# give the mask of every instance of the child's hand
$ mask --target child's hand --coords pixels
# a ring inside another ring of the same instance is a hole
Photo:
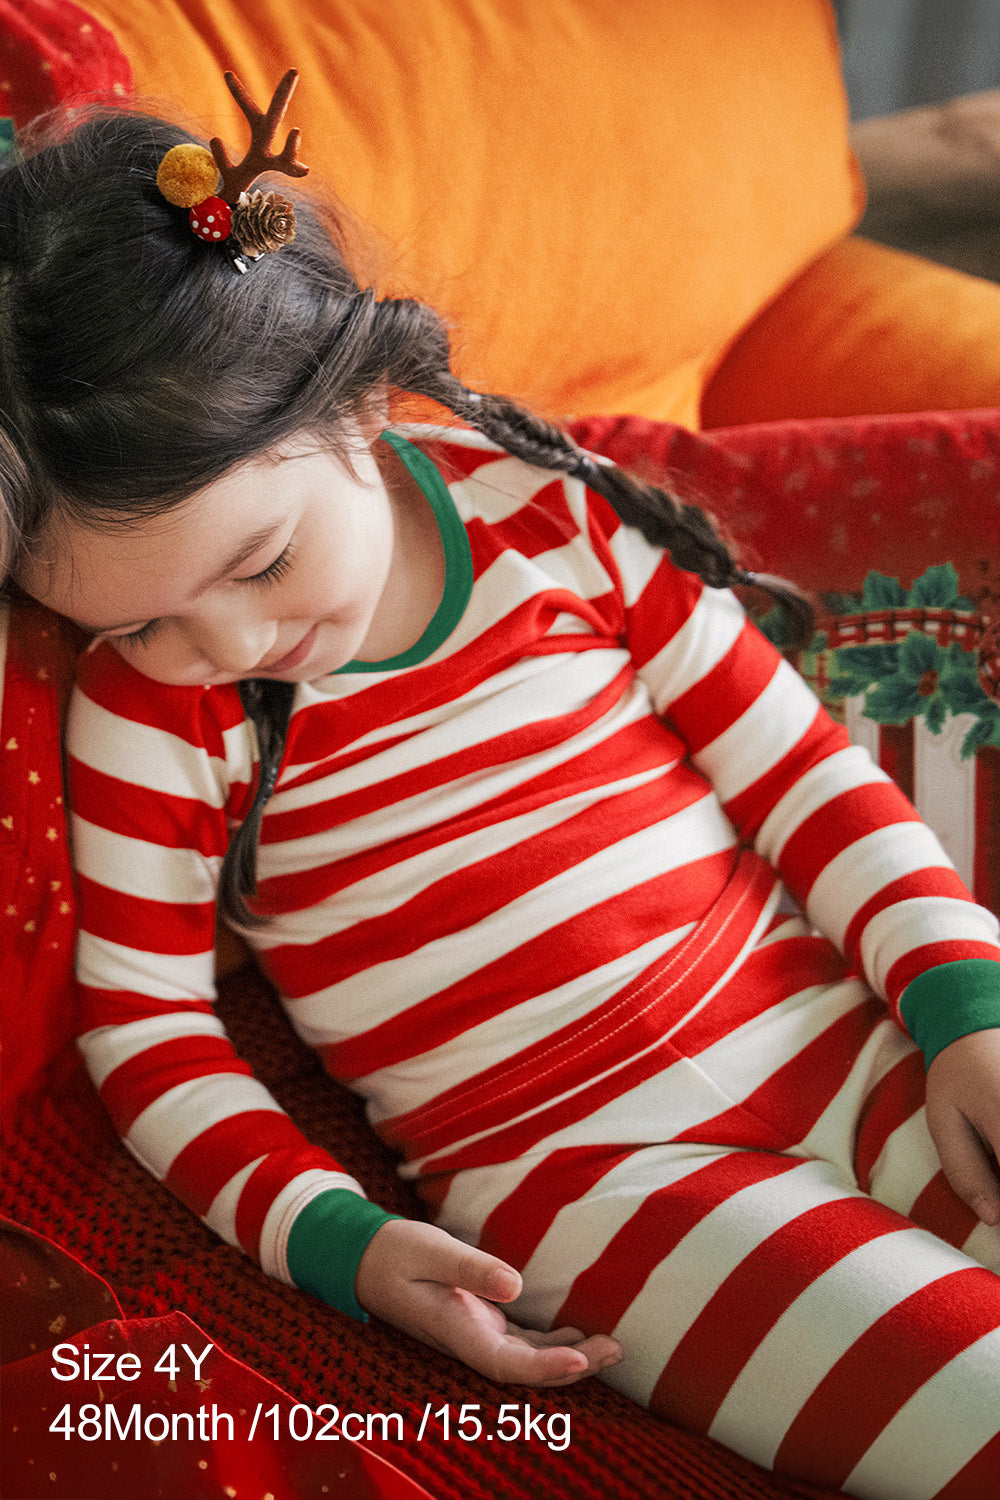
[[[565,1328],[546,1333],[523,1330],[510,1323],[493,1303],[514,1301],[522,1288],[519,1274],[503,1262],[424,1222],[400,1219],[387,1221],[374,1235],[362,1257],[355,1280],[356,1299],[368,1311],[497,1382],[553,1387],[572,1383],[620,1359],[620,1346],[607,1335],[584,1336],[577,1330]]]
[[[931,1063],[927,1078],[927,1121],[946,1176],[958,1196],[988,1225],[1000,1224],[1000,1184],[997,1173],[997,1159],[1000,1155],[1000,1028],[992,1028],[964,1035],[942,1050]]]

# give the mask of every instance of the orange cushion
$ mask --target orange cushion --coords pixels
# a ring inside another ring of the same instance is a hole
[[[717,427],[800,418],[963,410],[1000,406],[1000,285],[856,237],[847,237],[807,269],[740,337],[707,387],[703,410],[704,425]]]
[[[87,0],[90,11],[112,31],[132,65],[136,90],[180,105],[195,126],[238,147],[246,131],[221,78],[231,66],[261,103],[289,65],[302,72],[288,121],[303,127],[302,155],[314,174],[385,237],[379,282],[384,290],[415,291],[439,307],[458,328],[457,365],[469,382],[511,393],[556,414],[629,410],[695,424],[704,376],[754,313],[855,221],[861,194],[848,146],[835,31],[828,0],[620,0],[612,5],[579,0],[331,0]]]

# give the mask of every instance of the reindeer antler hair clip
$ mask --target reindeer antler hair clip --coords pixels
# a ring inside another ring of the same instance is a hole
[[[208,243],[222,243],[237,271],[247,272],[262,256],[292,242],[295,235],[294,206],[279,193],[249,190],[259,174],[273,169],[291,177],[304,177],[309,169],[296,158],[300,130],[292,128],[280,153],[272,153],[270,149],[298,80],[298,71],[291,68],[281,80],[266,111],[260,111],[234,73],[225,73],[226,84],[250,124],[251,140],[244,159],[233,164],[221,140],[213,137],[209,150],[192,142],[176,146],[165,154],[157,173],[158,189],[169,202],[188,209],[192,232]]]

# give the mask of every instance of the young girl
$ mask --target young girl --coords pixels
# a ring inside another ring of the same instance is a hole
[[[704,516],[581,452],[562,434],[503,399],[469,392],[449,370],[446,332],[424,306],[376,298],[348,272],[331,223],[299,196],[295,240],[265,254],[230,235],[207,245],[156,185],[163,157],[187,136],[150,118],[109,112],[89,118],[0,175],[0,356],[3,495],[20,532],[14,572],[21,587],[90,631],[68,732],[80,903],[81,1044],[100,1094],[130,1150],[214,1228],[276,1275],[361,1318],[371,1311],[497,1380],[557,1385],[595,1371],[636,1400],[775,1469],[872,1497],[992,1497],[1000,1474],[1000,949],[995,918],[971,901],[929,830],[744,616],[728,586],[748,581]],[[236,1055],[213,1011],[214,919],[218,897],[274,981],[298,1033],[366,1100],[369,1118],[432,1209],[433,1225],[387,1216],[327,1154],[310,1146]],[[446,406],[465,427],[400,427],[405,392]],[[787,916],[775,868],[808,916]]]

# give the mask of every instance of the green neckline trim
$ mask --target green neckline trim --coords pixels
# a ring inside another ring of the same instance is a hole
[[[462,618],[470,598],[474,579],[472,558],[466,531],[444,479],[432,461],[419,449],[396,433],[386,430],[380,435],[397,453],[432,508],[440,533],[445,559],[445,585],[438,608],[419,639],[407,650],[385,659],[374,662],[351,660],[331,675],[393,671],[415,666],[427,659],[442,645]]]

